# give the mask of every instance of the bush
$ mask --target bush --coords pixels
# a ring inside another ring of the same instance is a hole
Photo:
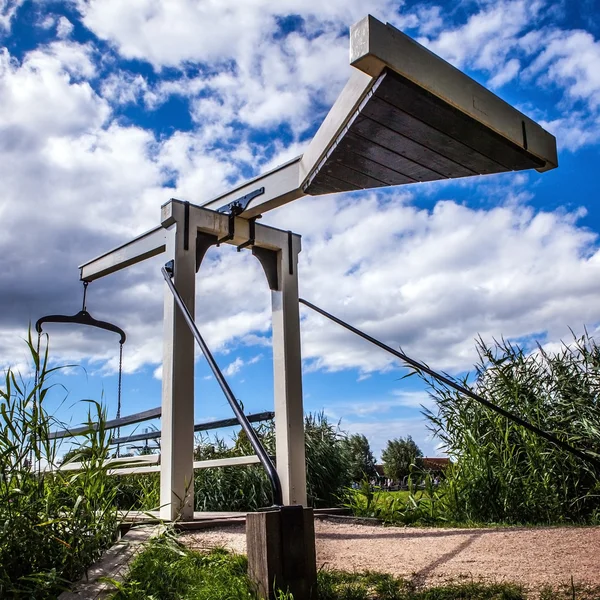
[[[344,444],[345,437],[338,427],[330,424],[323,413],[306,415],[305,422],[306,455],[307,475],[307,489],[309,505],[315,507],[331,507],[339,505],[345,489],[351,482],[350,477],[348,456]]]

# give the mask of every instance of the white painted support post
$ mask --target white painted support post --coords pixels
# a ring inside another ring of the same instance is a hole
[[[298,255],[301,249],[301,238],[293,233],[288,239],[291,244],[291,249],[287,243],[281,244],[281,249],[278,253],[278,273],[279,289],[272,291],[272,313],[275,421],[277,468],[281,481],[283,493],[283,501],[285,505],[307,504],[304,426],[299,308],[298,295],[298,275],[297,271]]]
[[[193,519],[194,504],[193,467],[194,432],[194,337],[175,303],[172,292],[165,285],[164,308],[164,330],[162,380],[161,465],[160,490],[160,515],[163,520]],[[196,228],[189,222],[185,226],[185,203],[172,200],[162,207],[162,225],[168,229],[165,261],[174,260],[174,283],[193,317],[195,310],[195,297],[196,259],[195,250]]]

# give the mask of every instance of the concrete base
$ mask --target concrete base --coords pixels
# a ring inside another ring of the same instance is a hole
[[[246,524],[248,567],[249,576],[257,585],[259,596],[273,600],[277,589],[290,592],[299,600],[312,600],[317,598],[316,581],[316,559],[313,509],[300,506],[286,506],[262,512],[248,514]]]

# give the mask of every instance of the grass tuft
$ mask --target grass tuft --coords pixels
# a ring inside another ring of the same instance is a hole
[[[162,536],[155,540],[133,561],[126,583],[116,585],[118,589],[113,600],[145,600],[149,598],[164,600],[235,600],[256,599],[253,588],[247,576],[247,560],[245,556],[232,554],[222,549],[216,549],[207,554],[186,549],[169,536]]]

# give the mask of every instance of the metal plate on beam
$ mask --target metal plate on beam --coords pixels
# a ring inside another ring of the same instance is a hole
[[[444,179],[544,167],[544,161],[431,93],[389,69],[384,69],[365,98],[322,160],[311,173],[304,187],[304,192],[314,195]]]

